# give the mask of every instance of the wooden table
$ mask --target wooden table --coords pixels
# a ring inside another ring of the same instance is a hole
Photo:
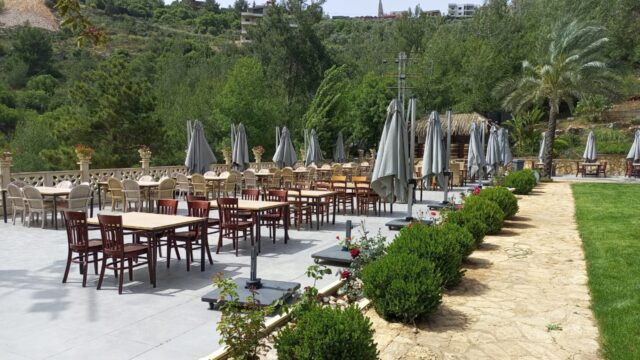
[[[141,189],[148,189],[152,188],[159,187],[160,181],[137,181],[137,182]],[[102,186],[108,186],[108,182],[104,181],[96,182],[97,185],[98,199],[99,210],[102,210],[101,191]],[[148,210],[151,211],[151,206],[150,193],[151,192],[147,191]]]
[[[319,230],[320,222],[320,204],[322,199],[330,197],[333,197],[333,213],[332,224],[335,224],[335,220],[337,200],[336,198],[338,193],[334,191],[318,190],[300,190],[300,196],[307,199],[312,200],[316,202],[316,220],[317,230]],[[289,190],[288,195],[291,197],[298,196],[298,191]]]
[[[71,190],[70,188],[60,188],[52,187],[40,186],[35,188],[41,193],[42,196],[50,196],[53,198],[54,226],[56,230],[58,229],[57,218],[57,200],[56,202],[58,196],[68,196]]]
[[[289,239],[288,229],[289,215],[289,203],[287,202],[259,201],[238,199],[238,210],[250,211],[255,216],[256,236],[258,244],[258,252],[261,252],[261,241],[260,218],[261,212],[274,209],[283,208],[285,215],[284,227],[285,231],[285,235],[284,242],[287,243]],[[210,201],[210,207],[213,209],[217,209],[218,205],[217,201]]]
[[[208,224],[206,218],[193,217],[176,215],[170,215],[136,212],[119,213],[122,217],[123,228],[127,230],[143,231],[148,233],[153,245],[153,253],[151,257],[151,262],[153,278],[151,281],[154,287],[156,287],[156,265],[157,261],[158,235],[166,230],[179,228],[200,223],[201,229],[201,271],[205,271],[205,244],[208,244],[207,239]],[[97,217],[93,217],[87,220],[87,224],[93,226],[99,226],[99,222]]]
[[[582,176],[599,176],[601,165],[600,163],[580,163],[580,167],[581,166],[583,170],[582,174],[584,175]]]
[[[255,174],[261,186],[264,187],[264,185],[265,181],[269,180],[275,174],[271,173],[263,173],[257,172]]]

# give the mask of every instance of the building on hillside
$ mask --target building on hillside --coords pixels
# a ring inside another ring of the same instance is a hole
[[[486,125],[486,131],[488,132],[492,123],[490,119],[475,112],[470,113],[452,113],[451,128],[451,148],[450,159],[464,159],[467,157],[469,140],[469,133],[472,122],[476,123],[479,130],[483,121]],[[424,145],[428,128],[428,115],[416,121],[416,159],[422,159],[424,149]],[[447,119],[446,114],[440,114],[440,119],[443,133],[447,134]],[[488,138],[488,133],[484,135]]]
[[[441,17],[442,15],[441,11],[439,10],[425,10],[427,11],[422,11],[419,16],[421,17],[425,16],[426,17]]]
[[[240,17],[240,23],[241,27],[239,44],[252,42],[249,36],[249,30],[252,26],[256,26],[260,20],[265,14],[268,7],[273,4],[273,0],[271,0],[262,5],[254,5],[248,8],[246,12],[241,12]]]
[[[457,18],[470,17],[474,15],[476,11],[481,7],[475,4],[450,3],[448,5],[448,16]]]

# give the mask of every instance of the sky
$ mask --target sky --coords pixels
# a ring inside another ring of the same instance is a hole
[[[340,15],[347,16],[376,16],[378,11],[378,0],[327,0],[324,5],[325,12],[332,16]],[[445,13],[448,3],[464,3],[483,4],[484,0],[430,0],[426,1],[412,0],[382,0],[384,12],[387,13],[394,11],[406,11],[410,6],[413,10],[418,3],[423,10],[439,10]],[[227,7],[233,4],[235,0],[218,0],[222,7]],[[261,4],[266,1],[261,0],[256,0],[255,4]],[[165,0],[165,3],[169,3],[173,0]],[[249,4],[252,4],[253,0],[248,0]]]

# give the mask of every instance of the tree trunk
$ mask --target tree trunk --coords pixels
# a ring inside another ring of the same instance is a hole
[[[549,179],[551,178],[553,166],[553,147],[555,138],[556,126],[556,118],[558,113],[559,107],[557,103],[552,100],[549,100],[549,106],[550,106],[547,132],[545,134],[544,163],[544,176]]]

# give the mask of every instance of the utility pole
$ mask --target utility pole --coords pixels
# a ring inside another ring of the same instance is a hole
[[[400,52],[397,59],[398,67],[398,80],[397,78],[398,83],[397,88],[398,86],[398,100],[402,107],[402,112],[404,117],[406,86],[406,76],[407,56],[405,52]]]

